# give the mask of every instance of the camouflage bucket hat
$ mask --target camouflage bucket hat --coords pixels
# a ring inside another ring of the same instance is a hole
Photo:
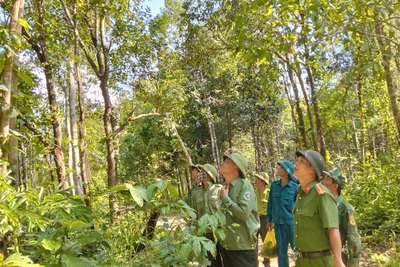
[[[262,172],[258,174],[255,174],[255,178],[256,177],[264,181],[264,183],[265,181],[268,186],[269,184],[269,178],[267,173],[263,172]]]
[[[209,164],[203,164],[205,165],[200,165],[201,168],[211,177],[215,184],[216,180],[217,176],[218,176],[218,172],[216,168],[213,165]]]
[[[247,166],[248,168],[248,163],[244,156],[239,153],[233,153],[231,154],[226,154],[222,157],[225,159],[228,158],[232,160],[238,167],[243,178],[245,178],[246,174]]]
[[[344,176],[339,168],[336,168],[330,171],[324,171],[323,173],[327,175],[333,179],[339,186],[342,190],[347,182],[347,178]]]
[[[325,170],[325,161],[321,154],[316,151],[312,150],[308,150],[304,151],[297,151],[296,154],[297,157],[303,156],[304,157],[310,162],[316,173],[317,177],[317,179],[322,179],[323,173],[324,168]]]

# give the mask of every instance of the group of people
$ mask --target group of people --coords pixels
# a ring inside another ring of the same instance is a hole
[[[297,160],[294,164],[287,160],[279,161],[277,165],[277,173],[278,179],[269,184],[269,178],[267,173],[260,173],[255,175],[255,190],[247,178],[247,172],[248,162],[241,153],[225,154],[219,170],[225,181],[222,185],[216,183],[218,174],[217,170],[212,164],[192,165],[192,177],[196,182],[189,194],[189,204],[197,213],[198,219],[205,214],[215,214],[219,209],[224,212],[226,219],[226,237],[216,243],[216,255],[207,254],[212,267],[258,267],[258,250],[257,246],[258,234],[263,241],[267,233],[274,228],[278,252],[278,267],[289,267],[288,250],[289,245],[294,252],[296,267],[339,267],[349,267],[358,266],[361,244],[355,220],[354,208],[342,198],[341,192],[346,182],[346,178],[338,168],[325,172],[325,162],[323,158],[316,150],[296,151]],[[265,267],[271,266],[269,259],[265,258],[263,262]],[[214,242],[213,233],[207,233],[206,237]]]

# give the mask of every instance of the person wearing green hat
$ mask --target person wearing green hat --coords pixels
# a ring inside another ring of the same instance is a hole
[[[209,164],[200,165],[200,171],[198,177],[202,182],[202,186],[204,197],[204,202],[200,205],[199,209],[198,218],[201,218],[204,214],[208,214],[212,215],[219,211],[221,206],[221,200],[219,195],[222,185],[216,184],[216,180],[218,175],[218,171],[213,165]],[[209,252],[206,254],[210,262],[211,262],[210,267],[222,267],[222,258],[220,253],[221,249],[218,244],[216,247],[216,253],[215,257]],[[205,237],[214,242],[215,240],[212,232],[205,234]]]
[[[224,186],[221,188],[220,195],[224,212],[226,219],[226,236],[224,240],[220,240],[222,257],[224,266],[235,267],[254,267],[258,266],[257,240],[257,233],[260,227],[259,215],[258,215],[256,195],[253,186],[245,179],[248,163],[244,156],[238,153],[224,155],[219,171],[225,180]]]
[[[355,212],[353,206],[346,201],[341,195],[341,191],[344,187],[347,181],[346,177],[344,176],[339,168],[336,168],[328,172],[326,171],[322,172],[325,174],[324,179],[320,182],[330,190],[336,199],[339,217],[339,229],[341,238],[342,246],[342,255],[343,261],[347,267],[354,267],[359,265],[359,258],[361,250],[361,241],[360,236],[357,230],[357,225],[355,219]]]
[[[188,197],[188,202],[187,200],[188,205],[196,211],[197,217],[198,219],[199,217],[199,212],[203,204],[204,200],[204,194],[202,188],[202,181],[198,179],[198,175],[200,171],[200,165],[191,165],[191,173],[192,179],[194,182],[194,184],[190,190]]]
[[[260,229],[258,233],[261,237],[261,239],[263,242],[267,233],[267,207],[268,203],[269,187],[266,185],[269,185],[269,178],[267,173],[263,172],[262,172],[258,174],[255,174],[255,180],[257,204],[260,222]],[[265,267],[270,267],[270,261],[268,258],[264,258],[263,263]]]
[[[296,249],[296,267],[346,267],[342,261],[341,246],[341,241],[339,229],[339,221],[338,212],[335,199],[331,192],[323,185],[316,181],[322,178],[325,162],[324,158],[316,151],[308,150],[306,151],[296,151],[297,160],[294,166],[294,174],[299,180],[300,186],[297,190],[297,197],[293,211],[294,219],[294,241]]]
[[[271,185],[268,203],[268,230],[275,229],[275,235],[277,243],[278,253],[278,267],[289,267],[288,250],[288,244],[294,251],[294,231],[293,216],[292,212],[296,197],[296,191],[299,185],[294,181],[296,180],[293,175],[294,167],[292,161],[285,160],[278,162],[277,175],[281,179],[273,181]]]

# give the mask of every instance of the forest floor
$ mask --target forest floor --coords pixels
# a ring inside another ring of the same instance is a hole
[[[166,222],[162,219],[165,218],[168,220],[169,227],[172,227],[178,225],[184,224],[183,220],[176,216],[161,216],[159,219],[158,226],[161,226]],[[370,261],[370,257],[366,251],[364,250],[361,255],[360,267],[378,267],[381,266],[377,263],[375,263]],[[292,258],[293,254],[293,253],[289,247],[289,258],[290,262],[289,266],[291,267],[295,266],[295,264]],[[275,259],[271,259],[270,263],[271,267],[278,267],[277,258],[273,258]],[[259,256],[259,267],[263,267],[264,266],[262,262],[263,258]],[[259,240],[259,251],[261,251],[262,243],[260,237]],[[192,266],[198,266],[195,262]]]

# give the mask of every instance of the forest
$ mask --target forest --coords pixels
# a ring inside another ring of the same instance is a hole
[[[194,262],[205,264],[207,251],[214,247],[203,235],[207,229],[224,239],[223,219],[220,214],[202,217],[197,224],[189,224],[197,216],[185,201],[191,187],[190,164],[210,163],[218,167],[225,153],[242,152],[249,161],[249,173],[268,172],[270,181],[276,179],[276,162],[284,159],[295,161],[295,151],[305,149],[318,150],[326,160],[328,170],[338,166],[349,179],[342,195],[355,207],[357,226],[363,241],[362,257],[371,266],[400,266],[400,15],[400,2],[389,0],[318,0],[166,0],[161,11],[155,16],[142,0],[0,0],[0,93],[1,97],[0,122],[0,266],[67,266],[188,266]],[[176,216],[188,224],[171,227],[167,216]]]

